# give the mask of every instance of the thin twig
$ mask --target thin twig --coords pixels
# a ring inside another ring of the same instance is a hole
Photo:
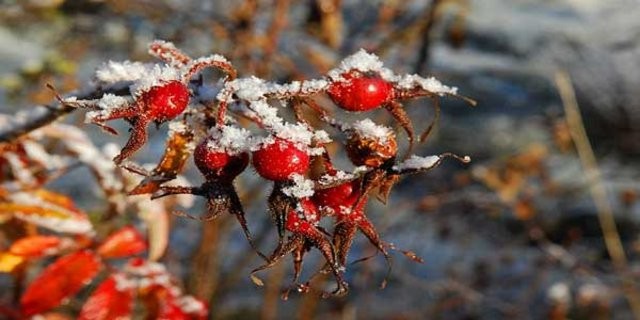
[[[9,143],[28,133],[45,126],[69,114],[78,108],[55,102],[48,105],[32,107],[32,111],[27,115],[16,117],[10,120],[8,124],[0,128],[0,143]],[[81,100],[89,100],[98,98],[108,91],[93,87],[91,87],[79,92],[70,94]],[[109,92],[117,94],[120,90],[113,90]]]
[[[615,221],[612,209],[608,199],[596,158],[586,133],[571,80],[568,74],[563,71],[557,71],[555,75],[555,81],[563,103],[571,135],[576,147],[578,155],[584,168],[591,194],[598,212],[598,217],[607,251],[612,260],[614,267],[620,276],[628,302],[636,319],[640,319],[640,296],[633,283],[625,274],[627,270],[627,259]]]

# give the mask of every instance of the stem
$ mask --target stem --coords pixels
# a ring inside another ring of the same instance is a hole
[[[567,122],[581,162],[584,169],[591,194],[598,212],[598,217],[607,251],[612,260],[614,267],[620,278],[629,304],[636,319],[640,319],[640,297],[632,279],[625,275],[628,269],[627,260],[624,249],[615,221],[612,209],[608,199],[596,158],[586,132],[580,112],[571,80],[568,74],[562,70],[555,73],[555,81],[564,106]]]

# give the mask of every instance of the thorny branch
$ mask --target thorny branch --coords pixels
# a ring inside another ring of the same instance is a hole
[[[19,114],[11,119],[8,124],[0,128],[0,143],[9,143],[33,131],[52,123],[76,110],[74,106],[64,105],[59,102],[54,102],[44,106],[36,106],[32,108],[28,114]],[[108,92],[95,87],[85,89],[77,94],[69,94],[76,96],[80,99],[96,99]]]

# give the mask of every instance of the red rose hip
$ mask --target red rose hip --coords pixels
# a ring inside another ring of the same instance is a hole
[[[141,98],[150,117],[157,121],[161,122],[173,119],[182,113],[186,108],[189,102],[189,91],[186,85],[185,85],[179,81],[170,81],[164,84],[152,87],[147,91],[143,93]]]
[[[234,154],[227,152],[222,149],[218,150],[209,145],[211,139],[206,139],[198,145],[194,152],[194,162],[199,170],[207,179],[232,180],[246,168],[249,162],[249,155],[245,152]]]
[[[375,109],[387,103],[392,99],[393,93],[393,86],[388,82],[377,75],[371,76],[353,72],[341,75],[346,81],[333,82],[329,87],[327,92],[331,99],[341,108],[348,111],[361,112]]]
[[[277,181],[283,181],[288,179],[293,174],[303,174],[308,170],[310,161],[309,155],[305,151],[298,148],[294,142],[278,138],[275,138],[275,142],[263,146],[253,153],[253,165],[259,175],[268,180]]]

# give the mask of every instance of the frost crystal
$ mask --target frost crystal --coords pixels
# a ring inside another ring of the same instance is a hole
[[[180,309],[186,313],[189,314],[199,314],[205,312],[206,312],[206,306],[200,301],[191,296],[187,295],[179,299],[178,304],[180,305]]]
[[[213,54],[213,55],[202,57],[192,61],[190,64],[193,65],[204,64],[208,64],[208,65],[217,63],[230,64],[229,60],[225,57],[221,55],[217,54]]]
[[[105,110],[109,110],[119,108],[127,104],[129,102],[126,98],[112,94],[108,93],[106,93],[98,100],[97,105],[100,109]]]
[[[362,72],[380,72],[383,68],[383,64],[381,60],[375,54],[367,53],[364,49],[360,49],[359,51],[352,55],[347,57],[343,60],[341,62],[338,68],[333,69],[328,72],[328,76],[335,81],[343,81],[342,74],[346,73],[352,70],[356,70]]]
[[[55,213],[54,215],[43,215],[39,214],[22,212],[18,210],[15,213],[15,217],[27,222],[58,232],[74,234],[94,235],[93,227],[89,220],[83,215],[69,210],[49,202],[45,202],[39,198],[24,192],[16,192],[10,195],[10,201],[26,206],[36,206]]]
[[[211,139],[207,142],[207,147],[214,151],[221,151],[233,155],[241,153],[249,150],[253,144],[253,140],[249,131],[243,128],[232,126],[224,126],[221,128],[215,128],[210,132]]]
[[[416,74],[410,75],[398,76],[387,79],[388,81],[395,82],[398,88],[410,90],[411,89],[420,88],[429,92],[440,95],[447,94],[457,94],[457,87],[450,87],[443,84],[438,80],[434,77],[424,78]]]
[[[242,78],[236,79],[227,83],[227,87],[232,89],[233,91],[239,99],[250,101],[254,101],[265,98],[266,93],[269,91],[265,80],[253,76],[249,78]]]
[[[372,139],[377,140],[384,143],[389,136],[393,134],[392,130],[386,126],[378,125],[371,120],[369,118],[355,122],[352,126],[352,129],[360,136],[364,138],[368,138]]]
[[[120,82],[134,82],[130,88],[131,93],[136,96],[152,87],[168,81],[180,79],[179,71],[172,67],[158,64],[147,64],[127,61],[121,62],[110,61],[96,70],[95,79],[99,82],[105,84],[112,84]]]
[[[174,68],[169,66],[156,64],[146,70],[146,74],[142,77],[134,82],[130,87],[130,91],[134,96],[138,96],[147,91],[151,88],[162,84],[171,81],[180,80],[180,75],[178,71]]]
[[[266,100],[258,100],[250,103],[249,108],[254,114],[262,123],[262,125],[268,128],[277,126],[282,124],[283,121],[284,120],[277,115],[278,110],[268,104]]]
[[[313,196],[314,192],[314,183],[310,180],[299,174],[292,174],[289,178],[293,181],[293,185],[286,187],[282,189],[283,193],[289,196],[294,197],[299,199],[306,198]]]
[[[95,73],[95,79],[100,82],[106,84],[113,84],[118,82],[135,81],[144,77],[149,69],[154,65],[152,64],[146,64],[138,62],[132,62],[128,61],[120,62],[109,61],[97,69]]]
[[[410,169],[408,170],[414,170],[427,169],[431,168],[438,163],[441,158],[438,156],[431,156],[423,157],[412,155],[410,158],[399,164],[393,167],[393,169],[398,171]]]
[[[130,102],[126,98],[112,94],[106,92],[101,98],[97,100],[97,107],[101,110],[96,110],[87,112],[85,116],[85,123],[94,123],[96,118],[102,118],[107,117],[110,113],[119,108],[126,106]],[[87,103],[88,100],[78,101],[80,100],[74,100],[81,104]]]
[[[58,232],[73,234],[78,234],[93,235],[94,233],[91,223],[87,220],[61,219],[62,218],[38,216],[29,214],[16,213],[16,217],[22,220],[36,225],[45,228]]]
[[[127,291],[131,289],[135,289],[139,286],[138,285],[136,281],[132,279],[128,279],[124,274],[120,273],[116,273],[112,276],[113,278],[116,286],[116,290],[122,292]]]
[[[342,171],[336,171],[335,174],[325,174],[320,177],[318,181],[321,185],[329,185],[340,181],[344,181],[351,180],[355,178],[355,175],[353,174]]]

